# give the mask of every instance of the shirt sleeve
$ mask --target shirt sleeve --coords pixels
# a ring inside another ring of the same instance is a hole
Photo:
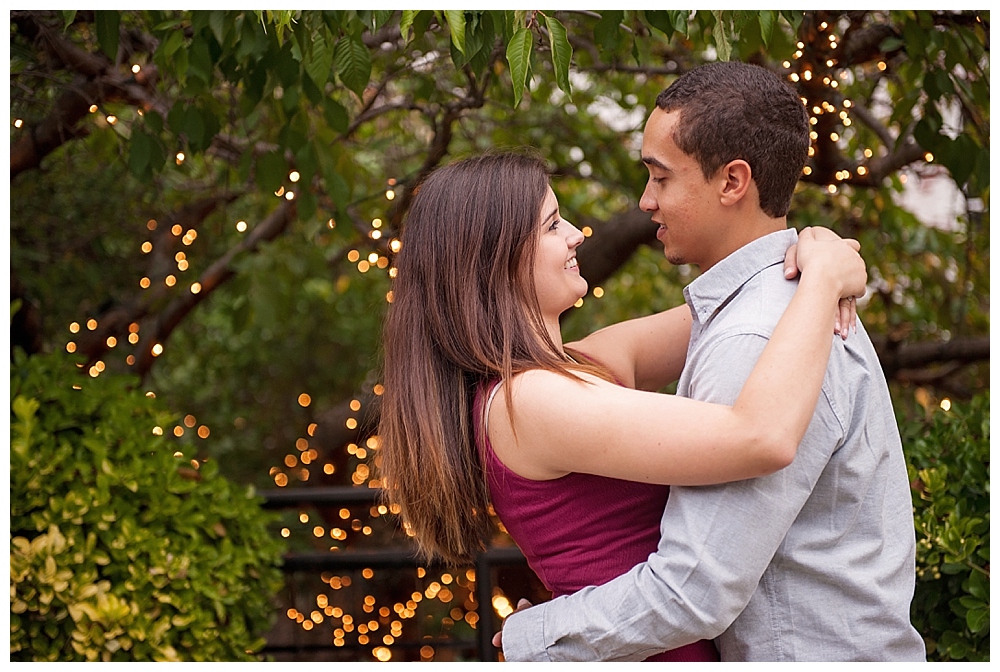
[[[602,586],[588,588],[509,616],[504,626],[502,641],[506,661],[576,661],[595,660],[634,661],[702,639],[713,639],[726,630],[748,604],[765,571],[845,432],[827,393],[826,381],[815,413],[792,465],[769,476],[713,486],[673,487],[660,525],[661,539],[658,549],[647,561]],[[768,340],[765,335],[744,333],[718,339],[713,347],[696,358],[690,397],[732,405]]]

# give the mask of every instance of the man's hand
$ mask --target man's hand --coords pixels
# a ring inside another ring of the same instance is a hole
[[[528,600],[522,598],[518,602],[516,608],[512,613],[516,613],[527,609],[533,606]],[[502,625],[501,627],[501,631],[495,634],[492,640],[493,645],[497,648],[502,649]]]

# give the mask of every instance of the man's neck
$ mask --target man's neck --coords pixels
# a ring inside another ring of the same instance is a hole
[[[787,217],[772,218],[760,213],[759,215],[737,223],[730,229],[730,235],[726,236],[720,245],[714,252],[712,258],[702,263],[697,263],[702,274],[720,261],[750,243],[769,234],[784,230],[787,226]]]

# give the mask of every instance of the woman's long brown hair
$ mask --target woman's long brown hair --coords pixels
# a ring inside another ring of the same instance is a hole
[[[439,557],[451,563],[467,562],[483,549],[490,533],[488,485],[473,433],[472,406],[477,388],[488,379],[509,382],[516,373],[539,368],[572,375],[571,371],[598,369],[588,364],[574,364],[553,344],[544,327],[533,284],[532,270],[548,176],[543,160],[530,153],[504,151],[465,159],[436,170],[419,187],[404,224],[391,303],[384,328],[384,388],[379,429],[382,485],[388,502],[399,506],[403,523],[425,558]]]

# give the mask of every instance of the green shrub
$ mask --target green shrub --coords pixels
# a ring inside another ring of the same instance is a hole
[[[72,359],[61,354],[26,357],[18,351],[11,367],[11,573],[10,660],[196,661],[255,660],[274,611],[272,600],[281,583],[279,564],[283,545],[266,530],[271,517],[263,512],[253,492],[237,488],[218,474],[215,462],[192,462],[192,449],[153,430],[170,426],[173,416],[134,388],[136,379],[106,374],[94,379],[81,375]]]
[[[917,541],[917,570],[916,589],[911,612],[913,623],[927,643],[929,660],[956,660],[989,661],[989,477],[990,449],[989,396],[988,390],[965,405],[954,404],[948,412],[937,408],[926,422],[901,424],[912,490]]]

